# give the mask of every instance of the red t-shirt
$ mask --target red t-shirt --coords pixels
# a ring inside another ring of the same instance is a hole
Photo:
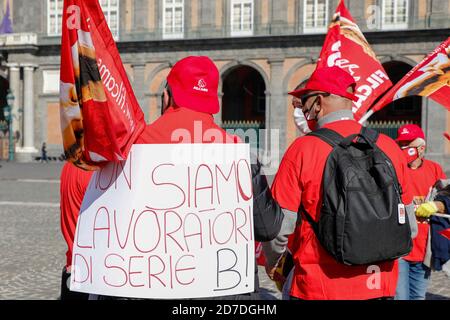
[[[336,261],[322,248],[309,223],[302,223],[300,227],[296,229],[296,244],[290,247],[294,248],[293,256],[295,264],[295,272],[290,294],[295,297],[311,300],[334,299],[372,299],[387,296],[394,296],[398,275],[397,261],[378,263],[380,284],[376,289],[369,289],[368,285],[376,275],[370,272],[367,266],[347,266]],[[301,203],[317,222],[320,213],[321,201],[321,187],[324,168],[328,156],[332,150],[331,146],[316,137],[306,136],[297,139],[289,148],[283,158],[272,186],[272,194],[282,208],[296,213]],[[407,165],[406,160],[400,149],[394,141],[385,135],[380,135],[377,144],[386,155],[391,159],[404,192],[403,197],[404,203],[411,203],[412,198],[408,185]],[[360,124],[353,120],[341,120],[323,126],[336,131],[345,137],[359,132],[361,128]]]
[[[81,205],[87,188],[93,172],[80,169],[68,162],[67,161],[62,170],[60,178],[60,216],[61,230],[68,247],[66,254],[66,266],[68,269],[71,265],[72,259],[72,250],[73,244],[77,221]]]
[[[424,159],[422,165],[416,169],[407,168],[410,175],[411,190],[413,197],[413,201],[416,206],[423,203],[430,190],[437,180],[442,179],[447,179],[440,165],[432,161]],[[423,262],[425,257],[429,231],[429,225],[427,219],[418,219],[418,232],[417,237],[413,239],[413,248],[409,255],[404,257],[405,260],[412,262]]]
[[[178,143],[239,143],[240,139],[236,136],[230,135],[224,130],[215,124],[213,116],[209,114],[203,113],[180,107],[170,107],[163,115],[150,125],[148,125],[136,142],[136,144],[155,144]]]

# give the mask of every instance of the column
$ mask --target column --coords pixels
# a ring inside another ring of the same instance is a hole
[[[288,0],[279,0],[277,1],[273,1],[271,11],[272,15],[271,24],[271,32],[274,34],[285,34],[289,31],[289,27],[287,23],[288,13]],[[295,10],[295,7],[290,9]]]
[[[20,134],[20,140],[16,143],[16,148],[21,146],[20,141],[22,141],[23,131],[22,133],[22,128],[20,124],[20,102],[21,98],[20,85],[20,68],[19,64],[14,64],[12,63],[7,65],[9,69],[9,76],[10,88],[11,92],[14,96],[14,100],[12,108],[13,120],[13,132],[15,133],[18,131]]]
[[[266,130],[267,128],[266,148],[270,153],[271,167],[276,166],[281,159],[282,155],[284,152],[286,141],[286,130],[285,126],[286,116],[286,98],[283,91],[283,77],[284,73],[283,68],[285,59],[279,58],[277,59],[270,59],[269,61],[271,69],[270,84],[270,94],[265,97],[270,101],[266,110]]]
[[[132,7],[133,5],[133,10],[134,14],[132,19],[133,23],[131,30],[143,32],[145,33],[148,29],[148,2],[150,1],[144,0],[134,0],[131,5]]]
[[[27,64],[28,65],[23,65],[24,69],[24,85],[23,116],[23,147],[17,153],[17,160],[20,162],[27,162],[32,161],[33,154],[38,152],[34,145],[34,107],[35,109],[34,100],[34,70],[36,67],[35,65]]]
[[[445,163],[445,139],[442,135],[446,128],[446,116],[448,111],[442,106],[431,99],[423,98],[422,101],[422,126],[424,130],[427,143],[427,158],[439,162],[443,166],[448,168],[448,163]]]
[[[141,108],[145,115],[145,119],[149,119],[148,101],[146,101],[145,92],[147,88],[145,88],[146,83],[145,82],[145,63],[136,63],[132,64],[133,74],[133,87],[136,97]]]

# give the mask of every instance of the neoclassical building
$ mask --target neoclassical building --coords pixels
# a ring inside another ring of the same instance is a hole
[[[281,153],[296,138],[296,129],[292,119],[291,99],[287,93],[306,80],[313,71],[324,40],[328,25],[339,0],[99,0],[113,33],[133,87],[148,122],[154,121],[160,113],[160,98],[166,77],[172,65],[179,59],[189,55],[207,55],[214,60],[220,72],[221,113],[215,119],[226,128],[249,128],[278,129]],[[57,156],[62,152],[58,109],[60,24],[63,0],[10,0],[14,34],[0,35],[3,75],[8,80],[14,96],[14,131],[17,131],[16,158],[25,162],[35,155],[43,142],[47,143],[50,155]],[[392,81],[396,82],[438,45],[450,35],[450,0],[345,0],[346,4],[383,64]],[[450,144],[443,136],[443,132],[450,131],[450,113],[430,100],[414,97],[396,102],[373,116],[370,120],[371,125],[393,136],[400,123],[418,123],[424,128],[428,142],[428,157],[439,162],[450,171]],[[268,135],[261,138],[260,145],[268,145]]]

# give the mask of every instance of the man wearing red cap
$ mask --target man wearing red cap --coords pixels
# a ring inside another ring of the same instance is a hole
[[[431,249],[429,218],[432,212],[415,211],[418,221],[418,235],[413,241],[413,248],[409,255],[399,260],[399,277],[396,295],[396,299],[403,300],[424,300],[429,282],[430,274]],[[445,175],[440,165],[424,158],[426,147],[425,135],[420,127],[410,123],[399,128],[398,133],[397,142],[401,148],[407,161],[409,169],[411,188],[414,204],[417,206],[423,203],[427,195],[438,179],[445,179]],[[430,202],[431,207],[434,202]]]
[[[219,72],[212,60],[205,56],[190,56],[177,62],[171,70],[167,78],[167,84],[162,97],[162,116],[149,125],[145,129],[135,142],[137,144],[203,143],[241,143],[240,139],[236,136],[230,135],[214,122],[213,114],[219,111],[218,87],[219,81]],[[256,241],[268,241],[274,239],[279,232],[284,216],[280,208],[273,198],[266,178],[261,172],[261,164],[256,160],[252,158],[251,168],[252,172],[253,206],[253,219],[254,237]],[[255,291],[251,293],[224,297],[228,299],[259,299],[259,283],[256,265],[255,267]],[[89,299],[98,299],[102,300],[117,299],[112,297],[91,295]]]
[[[332,150],[331,146],[317,137],[308,135],[299,138],[291,144],[283,158],[272,186],[272,194],[285,213],[282,230],[276,240],[266,244],[265,251],[269,270],[275,266],[281,252],[280,247],[286,244],[287,235],[295,231],[297,242],[293,247],[295,271],[290,293],[293,299],[319,300],[328,299],[375,299],[387,297],[394,297],[398,272],[395,261],[378,263],[375,274],[366,266],[353,265],[349,266],[335,260],[321,245],[311,226],[301,214],[302,223],[296,228],[299,207],[303,207],[313,220],[318,221],[321,209],[323,173],[328,156]],[[348,73],[338,67],[324,67],[315,70],[305,88],[289,93],[301,100],[301,107],[307,120],[317,121],[316,129],[327,128],[335,131],[344,137],[360,133],[362,126],[353,119],[352,104],[354,100],[355,81]],[[413,200],[408,190],[406,161],[396,143],[387,136],[380,135],[376,143],[391,161],[403,190],[402,201],[407,205]],[[375,285],[371,285],[374,276],[377,280]]]

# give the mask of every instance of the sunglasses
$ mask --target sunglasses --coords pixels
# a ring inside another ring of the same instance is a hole
[[[322,96],[327,97],[331,95],[330,93],[322,92],[315,92],[317,93],[313,93],[307,94],[305,95],[300,98],[301,106],[299,107],[305,106],[307,101],[309,98],[321,95]]]

